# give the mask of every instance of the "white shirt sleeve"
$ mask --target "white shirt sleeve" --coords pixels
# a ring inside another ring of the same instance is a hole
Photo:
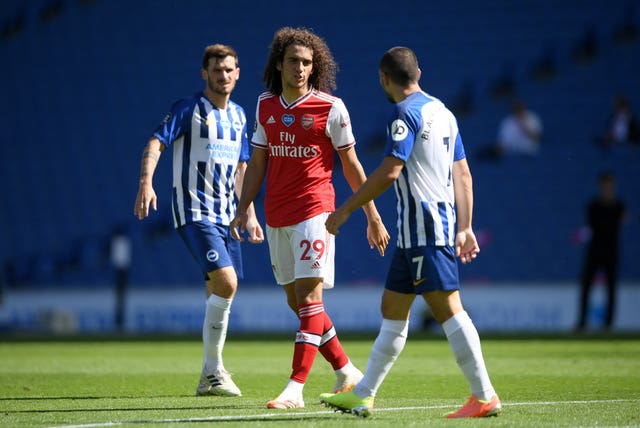
[[[263,148],[268,148],[268,143],[263,125],[259,121],[259,117],[260,99],[257,104],[256,109],[254,129],[251,141],[251,145],[256,147]]]
[[[330,138],[335,149],[340,150],[353,146],[355,144],[355,140],[352,129],[349,114],[346,107],[341,99],[336,99],[329,111],[325,134]]]

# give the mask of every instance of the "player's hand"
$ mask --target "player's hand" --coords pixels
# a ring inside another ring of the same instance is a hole
[[[330,214],[325,222],[325,226],[328,232],[336,236],[339,232],[339,227],[346,222],[350,215],[347,211],[339,208],[337,210]]]
[[[136,199],[134,207],[134,215],[138,217],[141,220],[145,218],[149,215],[149,210],[150,206],[154,211],[157,211],[157,197],[152,185],[148,184],[142,184],[139,188]]]
[[[380,255],[384,256],[386,248],[389,242],[390,237],[381,219],[379,218],[375,220],[368,223],[367,230],[367,237],[371,250],[375,247],[377,248]]]
[[[477,255],[480,251],[480,249],[475,235],[471,229],[465,229],[457,233],[455,243],[455,252],[457,257],[459,257],[462,263],[465,264],[470,262],[477,257]]]
[[[246,225],[246,229],[248,233],[248,239],[250,243],[258,244],[263,242],[264,238],[263,231],[256,217],[254,216],[249,216]]]
[[[241,242],[244,242],[244,238],[240,235],[246,231],[246,226],[248,222],[248,215],[246,212],[244,213],[237,212],[235,216],[229,225],[231,232],[233,238]],[[240,227],[240,232],[238,232],[238,227]]]

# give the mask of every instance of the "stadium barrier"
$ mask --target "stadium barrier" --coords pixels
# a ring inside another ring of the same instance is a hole
[[[567,332],[574,328],[578,314],[578,285],[566,283],[549,284],[527,283],[508,284],[466,284],[463,289],[463,303],[480,332]],[[0,307],[0,329],[5,332],[45,332],[56,334],[112,333],[115,329],[115,293],[107,289],[58,290],[51,287],[44,290],[7,291]],[[170,288],[154,290],[132,288],[126,298],[124,331],[128,333],[201,333],[204,310],[204,290],[191,285]],[[230,318],[230,333],[257,333],[290,332],[298,326],[297,319],[286,305],[283,291],[274,285],[240,287],[232,308]],[[325,291],[325,306],[339,330],[356,332],[377,331],[380,324],[380,298],[383,287],[378,284],[341,284],[334,289]],[[640,331],[640,283],[622,283],[619,289],[614,331]],[[410,328],[415,331],[423,329],[440,332],[439,326],[430,319],[427,308],[422,299],[416,299],[412,310]],[[592,328],[596,330],[602,321],[604,310],[604,286],[596,284],[592,294],[589,317]]]

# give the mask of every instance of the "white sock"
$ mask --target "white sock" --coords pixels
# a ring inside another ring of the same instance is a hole
[[[203,370],[209,373],[219,370],[224,370],[222,355],[227,333],[228,321],[232,299],[226,299],[212,293],[206,302],[205,317],[203,325],[203,343],[204,347]]]
[[[479,335],[472,321],[466,312],[463,311],[456,314],[441,325],[446,335],[456,360],[468,383],[472,393],[482,400],[489,400],[495,395],[495,391],[490,381],[483,357]]]
[[[336,375],[338,375],[345,376],[352,372],[356,368],[349,359],[346,364],[344,366],[337,370],[335,370]]]
[[[290,379],[287,384],[283,392],[279,395],[279,399],[288,400],[286,399],[295,400],[302,397],[303,387],[304,389],[304,384]]]
[[[372,348],[367,364],[363,379],[354,387],[354,393],[361,397],[375,396],[379,388],[399,355],[405,346],[409,324],[408,320],[393,320],[383,319],[379,333]]]

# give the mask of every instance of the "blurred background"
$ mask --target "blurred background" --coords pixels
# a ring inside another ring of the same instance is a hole
[[[464,300],[481,330],[572,330],[577,316],[579,281],[588,234],[585,207],[597,191],[597,175],[606,170],[616,173],[618,194],[627,207],[627,219],[621,229],[617,329],[640,330],[640,262],[640,143],[631,136],[613,141],[609,136],[616,100],[624,97],[633,116],[640,110],[640,3],[632,0],[570,0],[406,1],[397,3],[326,0],[319,4],[281,1],[73,0],[3,0],[0,10],[0,182],[4,185],[0,213],[0,325],[3,332],[38,331],[68,332],[143,331],[199,331],[205,296],[200,272],[172,226],[170,212],[171,154],[164,154],[153,181],[159,198],[158,211],[142,222],[133,217],[142,148],[173,102],[204,88],[200,75],[202,51],[211,43],[231,44],[240,56],[241,77],[232,98],[246,109],[249,124],[254,122],[256,97],[263,91],[262,72],[274,31],[283,26],[308,26],[327,41],[339,66],[336,95],[342,98],[350,111],[360,159],[368,173],[380,163],[390,105],[378,85],[377,65],[383,52],[394,45],[406,45],[416,51],[422,71],[421,88],[444,101],[456,115],[474,178],[475,200],[474,224],[483,251],[476,262],[461,268]],[[354,215],[337,239],[336,290],[326,293],[337,326],[355,330],[377,329],[379,299],[389,260],[367,248],[364,214]],[[243,245],[245,273],[232,313],[231,328],[237,331],[291,329],[283,294],[274,283],[266,245]],[[538,116],[543,126],[537,151],[494,155],[499,126],[518,100]],[[389,190],[376,202],[395,243],[395,195]],[[590,315],[591,325],[596,328],[602,317],[602,278],[597,277]],[[338,167],[335,182],[339,202],[351,192]],[[429,321],[422,305],[414,311],[417,321]],[[258,215],[264,224],[261,194],[257,202]]]

